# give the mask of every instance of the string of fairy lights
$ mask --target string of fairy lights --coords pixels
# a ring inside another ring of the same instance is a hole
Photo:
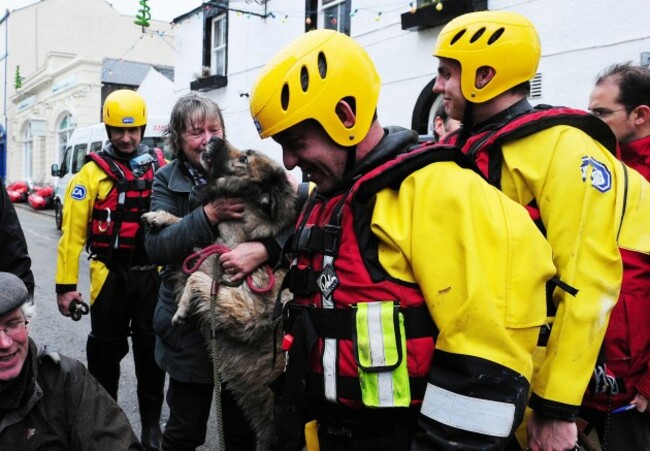
[[[184,17],[186,18],[197,17],[202,18],[203,14],[216,10],[234,12],[238,17],[255,18],[266,20],[279,20],[282,24],[291,18],[303,18],[307,25],[311,25],[314,17],[322,12],[324,20],[335,26],[339,20],[338,11],[330,13],[328,8],[321,8],[317,10],[304,9],[294,10],[284,10],[280,9],[266,10],[269,0],[243,0],[238,2],[206,1],[201,4],[194,13]],[[174,52],[179,53],[173,43],[174,36],[168,31],[150,29],[152,16],[149,0],[137,0],[139,5],[138,11],[134,19],[134,24],[142,28],[142,33],[122,54],[119,58],[114,59],[109,65],[103,68],[102,77],[110,73],[117,63],[125,61],[125,57],[145,38],[156,39],[162,39]],[[369,14],[377,22],[390,13],[408,11],[415,14],[417,7],[432,5],[439,11],[443,9],[443,0],[430,0],[408,1],[398,1],[378,2],[369,7],[353,8],[348,12],[351,18],[361,14]],[[68,95],[37,102],[37,104],[49,108],[72,100],[100,87],[102,83],[89,83],[79,87]],[[265,13],[261,13],[251,10],[229,6],[233,3],[249,5],[265,6]],[[17,66],[14,83],[18,90],[21,86],[20,70]],[[176,23],[171,22],[172,31]]]
[[[269,10],[263,14],[229,6],[234,2],[211,1],[205,1],[195,13],[195,17],[202,17],[202,14],[207,13],[215,9],[233,12],[238,16],[243,16],[248,18],[255,17],[272,20],[277,19],[284,23],[291,17],[302,17],[307,25],[312,25],[313,17],[321,11],[308,9],[294,10]],[[434,4],[438,11],[443,10],[443,0],[423,0],[406,2],[402,0],[376,4],[371,7],[355,8],[349,12],[349,17],[354,17],[358,14],[363,13],[371,14],[378,23],[384,14],[398,11],[402,12],[407,6],[409,12],[414,13],[418,7]],[[172,43],[166,39],[174,37],[165,31],[149,30],[151,17],[151,8],[148,4],[149,0],[138,0],[139,8],[133,23],[142,27],[142,35],[157,36],[162,39],[178,54]],[[322,8],[324,20],[335,27],[339,19],[338,12],[329,12],[331,8]],[[266,6],[269,0],[243,0],[245,4],[255,3],[260,6]],[[137,39],[132,46],[123,53],[126,54],[137,45]],[[175,23],[172,23],[170,28],[174,29]]]
[[[304,17],[307,24],[311,24],[311,17],[323,11],[325,19],[335,25],[338,18],[336,14],[327,11],[335,9],[329,7],[316,10],[303,9],[290,11],[286,11],[275,9],[266,11],[262,13],[231,7],[228,2],[216,1],[207,1],[202,4],[203,8],[197,11],[196,15],[200,15],[202,11],[209,11],[214,8],[233,12],[240,16],[253,17],[258,17],[264,19],[278,19],[284,22],[290,17],[300,16]],[[418,7],[430,5],[435,5],[436,10],[441,11],[444,7],[443,0],[421,0],[417,1],[401,1],[385,3],[378,3],[370,7],[354,8],[349,13],[350,18],[360,13],[366,12],[373,15],[375,21],[379,21],[385,13],[389,13],[397,11],[403,11],[406,6],[409,12],[414,13]],[[136,17],[135,24],[142,26],[143,30],[149,26],[149,21],[151,18],[151,9],[148,5],[148,0],[139,0],[140,8]],[[246,4],[254,3],[266,6],[269,0],[245,0]]]

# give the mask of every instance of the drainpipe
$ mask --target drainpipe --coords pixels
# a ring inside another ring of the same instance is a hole
[[[4,180],[6,177],[8,142],[8,135],[7,104],[7,95],[8,73],[8,18],[10,14],[7,8],[4,15],[0,20],[0,27],[4,24],[5,30],[5,49],[4,54],[0,59],[4,61],[4,81],[3,106],[4,128],[4,139],[5,143],[4,150],[0,156],[0,175]]]

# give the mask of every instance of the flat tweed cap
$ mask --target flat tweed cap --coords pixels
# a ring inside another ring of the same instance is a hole
[[[0,272],[0,316],[3,316],[21,306],[28,300],[28,291],[25,285],[20,278],[11,273],[4,272]]]

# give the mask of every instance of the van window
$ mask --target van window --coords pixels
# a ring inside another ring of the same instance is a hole
[[[66,175],[69,171],[68,164],[72,147],[71,146],[67,146],[64,151],[61,162],[59,168],[59,177],[62,177]]]
[[[151,149],[157,147],[163,150],[164,155],[166,160],[171,161],[173,157],[170,150],[166,148],[165,143],[165,139],[162,137],[144,137],[141,143],[147,145]]]
[[[77,144],[74,148],[71,165],[71,171],[74,175],[79,171],[85,162],[85,155],[86,157],[88,147],[87,144]]]
[[[92,142],[90,148],[90,152],[97,152],[101,150],[103,146],[103,142],[101,141],[94,141],[96,142]]]

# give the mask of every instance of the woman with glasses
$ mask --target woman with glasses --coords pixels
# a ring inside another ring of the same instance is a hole
[[[33,304],[25,302],[30,298],[26,286],[16,275],[0,271],[0,449],[19,449],[23,450],[40,449],[93,450],[142,450],[126,416],[119,406],[89,373],[82,363],[36,344],[29,336],[28,324],[33,312]]]

